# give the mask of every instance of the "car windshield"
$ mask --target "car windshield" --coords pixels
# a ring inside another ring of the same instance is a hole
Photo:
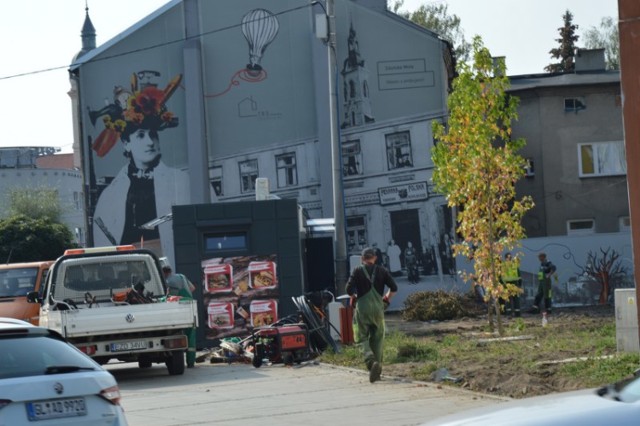
[[[38,272],[38,268],[34,267],[30,267],[28,268],[20,268],[0,270],[0,298],[6,298],[11,297],[24,296],[29,292],[34,290],[36,279]]]
[[[33,376],[50,374],[54,371],[61,373],[88,369],[95,370],[97,366],[91,359],[63,341],[40,334],[19,334],[0,338],[0,379],[7,378]]]
[[[612,397],[623,402],[635,402],[640,401],[640,377],[636,377],[636,378],[626,381],[621,382],[613,386],[613,392],[614,392]]]
[[[87,292],[98,302],[111,301],[114,294],[125,292],[132,287],[150,297],[161,297],[165,293],[159,273],[146,255],[132,254],[123,255],[111,256],[104,259],[89,257],[65,260],[56,271],[54,290],[54,298],[60,300],[71,300],[77,304],[85,303]]]

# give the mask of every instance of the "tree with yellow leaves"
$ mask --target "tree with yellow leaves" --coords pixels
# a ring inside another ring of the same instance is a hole
[[[475,37],[472,44],[473,64],[461,63],[448,100],[449,116],[445,127],[442,123],[433,122],[434,137],[437,142],[432,152],[432,158],[435,166],[433,181],[438,191],[445,195],[449,206],[457,209],[457,231],[463,240],[454,245],[455,253],[473,259],[474,273],[462,275],[465,280],[473,280],[484,288],[487,299],[490,303],[489,317],[490,327],[494,328],[492,312],[497,312],[498,332],[503,335],[498,299],[506,299],[520,291],[516,286],[501,283],[502,255],[505,251],[512,251],[525,234],[521,221],[522,217],[534,204],[529,196],[516,200],[515,184],[525,173],[526,160],[517,153],[525,144],[524,139],[511,139],[511,122],[516,119],[518,99],[506,95],[509,85],[504,61],[494,61],[480,37]]]

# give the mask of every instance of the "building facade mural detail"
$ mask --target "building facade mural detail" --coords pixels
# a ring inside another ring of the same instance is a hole
[[[118,142],[122,143],[125,163],[115,175],[98,177],[103,183],[100,193],[91,201],[92,224],[93,241],[96,246],[128,244],[157,245],[162,255],[172,254],[173,239],[170,224],[165,224],[155,227],[145,228],[145,224],[171,212],[171,205],[188,203],[184,189],[189,187],[189,178],[186,172],[168,166],[163,162],[160,147],[160,135],[162,130],[179,126],[179,120],[168,107],[167,103],[178,88],[183,75],[175,75],[164,88],[157,87],[161,76],[160,71],[144,70],[131,74],[130,91],[117,84],[113,92],[113,101],[102,108],[88,110],[92,125],[97,129],[103,128],[91,144],[91,135],[88,140],[91,149],[86,151],[92,157],[91,165],[105,157]],[[95,169],[91,168],[90,173],[95,180]],[[100,117],[102,126],[97,122]]]

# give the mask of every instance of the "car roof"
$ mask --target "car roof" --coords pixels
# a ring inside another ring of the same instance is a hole
[[[0,317],[0,327],[3,328],[14,328],[19,327],[21,328],[25,326],[35,327],[35,326],[28,322],[19,319],[4,317]]]
[[[0,264],[0,270],[10,269],[14,269],[32,267],[39,267],[43,266],[48,267],[54,263],[53,259],[48,261],[23,262],[17,263]]]

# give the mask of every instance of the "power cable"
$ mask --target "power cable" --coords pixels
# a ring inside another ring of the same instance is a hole
[[[76,62],[67,65],[52,67],[39,70],[30,71],[6,76],[0,76],[0,81],[5,80],[33,75],[72,67],[82,65],[89,64],[125,56],[179,43],[229,30],[240,27],[244,24],[240,23],[216,29],[191,36],[182,38],[175,40],[160,43],[136,49],[98,58],[94,58],[85,62],[75,63]],[[279,16],[294,12],[306,8],[312,7],[313,3],[284,10],[273,14],[275,16]],[[259,18],[255,20],[261,20]],[[246,21],[250,22],[254,21]]]

